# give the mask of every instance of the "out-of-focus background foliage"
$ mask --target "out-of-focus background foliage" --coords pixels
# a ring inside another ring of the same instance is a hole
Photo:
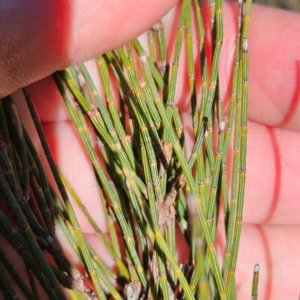
[[[281,8],[283,9],[299,11],[300,13],[300,0],[256,0],[253,2],[267,5],[268,5]]]

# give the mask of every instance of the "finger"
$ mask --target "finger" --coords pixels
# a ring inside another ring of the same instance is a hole
[[[128,41],[140,34],[156,22],[175,4],[177,0],[160,1],[156,0],[152,1],[102,1],[98,2],[90,1],[83,1],[53,2],[30,0],[23,1],[16,0],[8,2],[1,2],[0,7],[1,16],[0,27],[0,37],[3,45],[0,50],[0,79],[1,83],[0,98],[22,87],[47,76],[55,71],[76,63],[82,62]]]
[[[247,158],[246,181],[243,220],[246,223],[269,224],[300,224],[299,211],[299,200],[295,195],[300,195],[300,187],[298,183],[300,179],[299,169],[300,167],[300,161],[298,157],[299,147],[299,133],[289,130],[274,128],[252,122],[249,122],[248,131],[248,141]],[[193,143],[193,132],[191,122],[191,115],[188,113],[181,113],[182,121],[184,127],[185,137],[185,146],[188,158],[191,152],[191,146]],[[232,159],[232,150],[230,150],[227,166],[227,173],[229,193],[229,200],[230,196]]]
[[[299,35],[300,27],[300,15],[295,13],[281,10],[254,5],[251,14],[249,38],[249,119],[256,122],[275,127],[296,130],[300,130],[300,110],[299,105],[300,97],[298,92],[300,79],[300,54],[298,50],[300,45]],[[235,41],[232,37],[235,36],[236,26],[235,18],[236,10],[233,11],[232,3],[230,4],[224,3],[225,28],[222,60],[220,69],[222,89],[226,91],[231,74],[233,58],[233,52]],[[224,97],[228,98],[229,94]]]
[[[250,95],[249,118],[253,121],[261,123],[270,126],[295,130],[300,130],[300,110],[299,106],[300,98],[299,90],[300,78],[300,55],[299,51],[300,41],[299,37],[300,25],[300,14],[274,9],[267,9],[263,7],[254,7],[253,15],[251,21],[251,29],[249,38],[250,48],[249,56],[250,64],[249,72],[250,80]]]
[[[300,233],[300,227],[267,227],[256,225],[244,225],[243,226],[236,272],[237,299],[246,299],[250,297],[251,293],[251,288],[253,269],[255,264],[260,264],[260,271],[258,291],[258,299],[270,299],[274,300],[285,299],[296,299],[299,295],[299,287],[300,281],[297,275],[300,267],[300,262],[298,254],[296,250],[300,246],[298,237]],[[224,239],[219,237],[220,243],[224,245]]]
[[[300,98],[299,90],[300,76],[300,54],[298,50],[300,46],[299,34],[300,30],[300,15],[296,13],[254,5],[251,14],[249,40],[249,116],[250,120],[270,126],[295,130],[300,130],[300,110],[299,106]],[[223,5],[224,33],[219,71],[220,77],[220,88],[223,101],[226,107],[230,98],[237,32],[237,3],[224,1]],[[187,69],[185,44],[183,43],[176,86],[176,101],[180,111],[190,111],[189,80]],[[197,86],[198,107],[201,99],[200,65],[195,71]],[[194,55],[196,62],[199,62],[199,40],[194,36]],[[172,24],[166,24],[168,35],[174,36]],[[169,44],[170,54],[175,50]],[[171,66],[172,62],[171,55],[168,60]],[[207,60],[210,61],[208,50]],[[174,38],[169,40],[174,43]]]
[[[273,128],[250,122],[249,127],[247,161],[247,172],[244,214],[244,221],[249,223],[280,224],[300,224],[299,211],[299,199],[300,187],[298,183],[300,178],[299,171],[300,165],[300,161],[298,157],[299,147],[299,133],[287,130]]]

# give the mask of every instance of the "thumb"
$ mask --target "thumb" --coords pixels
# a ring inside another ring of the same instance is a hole
[[[173,0],[160,1],[156,0],[98,1],[87,0],[61,1],[14,0],[0,2],[0,38],[1,42],[0,53],[0,97],[5,96],[24,86],[43,78],[57,70],[65,68],[71,64],[78,63],[89,59],[108,50],[116,47],[134,38],[151,26],[172,8],[177,1]]]

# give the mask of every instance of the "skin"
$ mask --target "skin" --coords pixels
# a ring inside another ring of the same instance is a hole
[[[300,259],[297,251],[300,247],[300,212],[299,208],[300,180],[299,140],[300,124],[299,92],[300,76],[300,16],[294,13],[254,6],[252,11],[249,41],[249,67],[250,85],[247,178],[244,211],[244,222],[237,271],[238,300],[250,298],[253,265],[259,262],[261,270],[259,286],[259,299],[296,299],[299,294],[300,281],[299,277]],[[100,6],[91,1],[75,1],[69,8],[70,14],[62,13],[61,22],[67,23],[60,38],[54,39],[62,23],[51,25],[42,16],[47,16],[47,11],[56,9],[32,0],[27,0],[33,9],[30,13],[21,9],[18,0],[0,4],[0,11],[14,12],[14,20],[3,13],[0,22],[0,38],[8,43],[0,48],[0,80],[1,84],[0,97],[4,96],[15,91],[22,86],[30,84],[29,89],[38,110],[46,134],[57,163],[70,181],[103,231],[107,231],[105,217],[97,193],[97,187],[88,158],[72,126],[60,96],[52,80],[48,75],[71,64],[84,61],[126,42],[138,35],[160,18],[175,5],[177,1],[135,1],[133,6],[133,1],[103,1]],[[234,20],[236,12],[231,3],[224,3],[225,32],[220,70],[222,88],[231,78],[234,38],[236,27]],[[188,92],[184,85],[180,99],[176,99],[185,127],[186,145],[189,150],[192,146],[189,108],[186,104]],[[81,211],[77,210],[78,219],[87,239],[106,261],[113,263],[96,238],[91,227],[86,221]],[[222,95],[225,106],[230,92],[223,88]],[[22,116],[30,128],[29,117],[24,108]],[[224,238],[220,234],[217,241],[220,249],[224,243]],[[26,37],[16,34],[21,30],[27,33]],[[36,134],[31,129],[31,135],[35,140]],[[22,100],[17,104],[23,108]],[[176,17],[178,9],[172,12]],[[172,16],[167,19],[171,23]]]

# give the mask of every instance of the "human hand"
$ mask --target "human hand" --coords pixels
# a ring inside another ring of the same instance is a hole
[[[259,287],[259,296],[263,299],[294,299],[299,293],[298,271],[300,264],[296,250],[299,246],[298,238],[299,232],[299,209],[297,203],[297,196],[300,191],[298,186],[300,161],[297,157],[299,143],[298,139],[300,128],[298,103],[300,98],[297,90],[299,86],[299,44],[300,20],[299,15],[291,13],[254,6],[252,11],[249,43],[250,67],[249,65],[250,79],[249,119],[247,180],[244,211],[244,222],[237,271],[238,299],[244,299],[250,296],[252,271],[255,263],[259,263],[261,268]],[[94,179],[91,165],[65,112],[64,106],[52,80],[48,78],[29,86],[37,107],[53,152],[60,167],[72,183],[102,229],[107,231],[104,215],[101,210],[100,201],[97,197],[97,185]],[[221,85],[225,91],[223,96],[225,102],[229,93],[225,90],[231,73],[235,35],[234,10],[231,5],[224,3],[225,32],[221,68]],[[100,243],[96,242],[96,238],[79,209],[77,214],[87,239],[106,260],[112,261],[105,253]],[[181,116],[185,125],[186,143],[187,148],[191,148],[192,139],[188,139],[190,132],[190,112],[186,111],[185,98],[182,97],[176,101],[181,109]],[[187,87],[183,87],[183,94],[188,95]],[[219,235],[220,244],[224,245],[224,239]]]

